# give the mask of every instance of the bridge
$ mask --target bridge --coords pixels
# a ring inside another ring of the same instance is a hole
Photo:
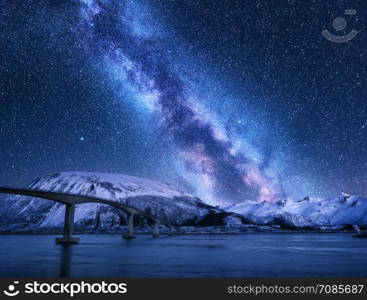
[[[21,189],[6,187],[0,187],[0,193],[28,196],[54,201],[65,205],[65,211],[63,237],[61,238],[56,238],[56,242],[60,244],[76,244],[81,239],[73,237],[74,227],[74,222],[75,206],[78,205],[88,203],[98,203],[112,206],[121,210],[128,214],[127,229],[127,233],[122,236],[126,239],[131,239],[135,238],[133,231],[133,221],[134,215],[141,215],[154,221],[152,234],[154,238],[159,236],[159,223],[169,228],[168,236],[173,234],[172,229],[175,229],[178,233],[182,233],[178,227],[147,213],[133,207],[114,201],[90,196],[60,192],[54,192],[41,190]]]

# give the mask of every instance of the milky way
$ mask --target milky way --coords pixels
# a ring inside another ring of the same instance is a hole
[[[126,1],[100,0],[50,0],[46,1],[0,1],[1,36],[0,85],[0,109],[3,113],[0,119],[0,184],[23,186],[39,176],[60,171],[90,171],[122,173],[163,181],[213,204],[226,205],[246,200],[273,201],[287,197],[301,199],[307,195],[325,197],[342,192],[364,194],[367,182],[366,167],[367,131],[366,79],[367,45],[365,37],[366,11],[365,1],[319,1],[187,0],[183,1],[147,0]],[[332,32],[332,20],[353,6],[359,15],[348,17],[345,33],[351,29],[362,30],[356,38],[345,44],[335,44],[324,38],[320,31],[327,29]]]
[[[283,197],[279,182],[274,171],[267,169],[264,161],[255,161],[249,154],[234,147],[236,143],[220,123],[215,122],[215,116],[204,115],[200,109],[200,99],[193,98],[186,87],[184,82],[171,66],[162,41],[141,35],[135,34],[134,17],[130,18],[128,12],[133,3],[117,1],[113,3],[104,4],[96,1],[85,1],[81,13],[86,26],[90,28],[90,47],[107,63],[107,69],[115,70],[114,79],[129,83],[137,93],[142,94],[141,98],[145,99],[145,104],[152,108],[154,113],[159,115],[161,128],[172,140],[177,149],[176,158],[183,162],[184,168],[182,175],[191,185],[196,187],[196,193],[212,204],[226,204],[247,199],[255,199],[259,201],[273,201]]]

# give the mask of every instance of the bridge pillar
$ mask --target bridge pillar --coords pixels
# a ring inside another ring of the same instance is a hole
[[[153,230],[152,235],[154,237],[159,237],[159,222],[157,221],[156,220],[153,226]]]
[[[168,226],[168,230],[167,235],[169,236],[173,236],[174,234],[172,230],[172,226]]]
[[[176,229],[176,233],[180,235],[186,233],[184,231],[177,227]]]
[[[135,237],[133,233],[133,221],[134,215],[133,213],[129,213],[127,225],[127,230],[128,230],[127,234],[123,235],[123,238],[126,239],[134,239]]]
[[[66,203],[65,208],[64,229],[63,238],[56,238],[56,243],[61,244],[75,244],[79,242],[81,240],[78,238],[73,238],[74,220],[75,208],[75,204],[67,204]]]

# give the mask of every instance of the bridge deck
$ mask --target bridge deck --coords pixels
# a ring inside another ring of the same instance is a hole
[[[141,215],[151,219],[156,223],[153,235],[157,235],[157,224],[159,223],[166,226],[170,228],[176,228],[178,227],[167,222],[145,212],[130,206],[123,204],[119,203],[119,202],[101,198],[78,194],[40,190],[22,189],[7,187],[0,187],[0,193],[21,195],[26,196],[30,196],[58,202],[66,205],[66,213],[65,220],[70,219],[69,210],[76,205],[87,203],[98,203],[112,206],[122,210],[130,215],[128,226],[129,234],[128,232],[127,238],[131,238],[133,236],[132,231],[132,219],[134,215]],[[73,215],[72,220],[65,223],[64,230],[70,231],[70,226],[73,227]]]

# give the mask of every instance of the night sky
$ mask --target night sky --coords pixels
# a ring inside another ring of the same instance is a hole
[[[367,1],[284,0],[270,1],[238,0],[223,1],[209,0],[135,0],[14,1],[0,0],[0,110],[0,185],[23,186],[36,177],[62,171],[90,171],[122,173],[159,180],[196,195],[211,204],[227,205],[245,200],[274,201],[287,197],[300,198],[307,196],[331,196],[341,192],[367,194]],[[336,43],[326,39],[320,32],[326,29],[333,35],[344,36],[354,28],[358,35],[346,43]],[[347,22],[346,29],[333,27],[333,19],[343,17]]]

